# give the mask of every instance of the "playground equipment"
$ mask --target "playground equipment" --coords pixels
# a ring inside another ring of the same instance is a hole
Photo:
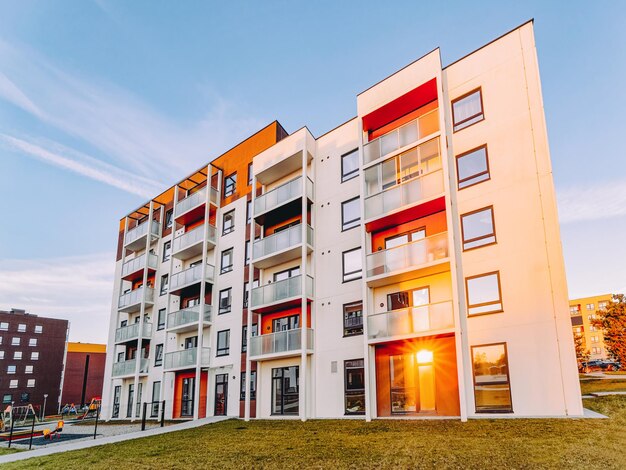
[[[13,426],[18,426],[25,425],[27,421],[34,416],[37,423],[41,421],[31,403],[27,405],[19,406],[7,406],[5,410],[0,413],[0,432],[9,431],[13,422]]]
[[[88,406],[82,415],[78,416],[77,420],[78,419],[83,420],[87,418],[95,418],[98,413],[101,406],[102,401],[100,397],[93,398]]]

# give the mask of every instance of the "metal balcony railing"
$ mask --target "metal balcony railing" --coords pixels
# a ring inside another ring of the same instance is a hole
[[[259,259],[295,246],[300,245],[302,238],[302,225],[298,224],[287,229],[263,238],[254,242],[253,256],[253,260]],[[311,226],[307,225],[307,243],[312,246],[313,244],[313,230]]]
[[[276,208],[288,201],[302,195],[302,176],[299,176],[263,194],[255,199],[254,212],[255,216]],[[313,183],[311,179],[307,177],[307,181],[306,188],[308,197],[313,200]]]
[[[113,363],[112,374],[113,377],[118,377],[123,376],[134,375],[137,363],[137,359],[133,359],[129,360],[123,361]],[[143,374],[148,372],[148,368],[149,362],[147,358],[142,358],[140,362],[140,368],[139,373]]]
[[[200,226],[173,239],[173,255],[188,247],[203,241],[204,226]],[[206,234],[207,240],[213,244],[216,244],[216,226],[208,225],[206,229]]]
[[[298,328],[276,332],[269,334],[265,334],[258,336],[252,336],[250,344],[250,357],[257,357],[301,350],[302,348],[302,329]],[[314,330],[307,327],[307,350],[313,350]]]
[[[146,221],[135,227],[127,231],[125,237],[125,245],[131,244],[133,242],[146,235],[148,231],[148,225],[150,225],[148,221]],[[160,236],[160,228],[161,226],[159,222],[153,220],[151,231],[152,235],[156,236]]]
[[[174,290],[196,282],[201,281],[202,275],[202,265],[200,264],[177,273],[172,274],[169,284],[169,289]],[[205,280],[212,282],[214,278],[214,266],[207,264],[206,267],[206,275]]]
[[[146,259],[146,253],[145,253],[128,261],[123,264],[122,269],[122,278],[132,273],[139,271],[145,267]],[[148,253],[147,259],[148,261],[148,267],[153,269],[157,269],[158,258],[156,254],[152,253]]]
[[[142,302],[144,290],[144,286],[139,288],[131,291],[120,296],[118,302],[118,308],[121,309],[137,304]],[[146,302],[153,302],[154,296],[154,289],[149,286],[145,292],[145,298]]]
[[[185,198],[177,202],[175,209],[175,218],[202,204],[206,201],[206,196],[207,186],[191,194]],[[210,192],[209,197],[212,204],[217,204],[219,199],[219,193],[217,189],[213,187],[210,187]]]
[[[124,327],[121,327],[116,330],[115,339],[116,343],[124,342],[138,339],[139,333],[139,323],[133,323],[135,324],[128,325]],[[152,323],[148,322],[144,322],[142,330],[142,338],[151,338],[153,328]]]
[[[270,304],[302,295],[302,276],[298,275],[279,281],[252,289],[252,297],[251,302],[252,308],[258,307],[262,305]],[[313,297],[313,278],[307,275],[306,284],[307,296]]]
[[[208,366],[210,357],[210,348],[198,348],[196,347],[168,353],[165,354],[164,359],[164,369],[166,370],[186,368],[191,367],[195,367],[197,363],[197,358],[198,350],[201,349],[201,366]]]
[[[368,339],[384,339],[397,337],[401,337],[453,328],[454,324],[452,301],[445,301],[426,305],[367,315],[368,333]]]
[[[172,329],[177,328],[183,325],[193,324],[198,322],[200,317],[200,305],[197,305],[170,313],[167,318],[167,329]],[[204,305],[203,322],[210,322],[211,320],[212,309],[211,305]]]

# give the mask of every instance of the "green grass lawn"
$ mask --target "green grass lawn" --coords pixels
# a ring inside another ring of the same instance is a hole
[[[6,469],[56,468],[63,469],[160,468],[276,468],[283,469],[328,468],[332,469],[353,468],[576,468],[594,469],[626,468],[624,445],[626,441],[626,397],[615,396],[585,400],[585,406],[610,416],[609,420],[535,419],[501,419],[471,420],[465,424],[454,420],[376,420],[370,423],[354,420],[277,421],[253,421],[248,423],[232,420],[189,430],[25,461],[5,465]]]
[[[8,444],[4,442],[0,442],[0,456],[16,452],[18,451],[10,447],[10,449],[6,447],[7,445]]]
[[[626,380],[622,379],[591,379],[587,380],[581,380],[581,391],[583,395],[595,392],[604,391],[626,391]]]

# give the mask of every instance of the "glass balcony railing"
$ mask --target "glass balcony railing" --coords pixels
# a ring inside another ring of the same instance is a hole
[[[447,232],[444,232],[402,245],[370,254],[366,256],[367,278],[402,270],[412,267],[415,267],[448,257],[448,239]]]
[[[203,241],[204,226],[200,226],[173,239],[173,253],[175,254],[195,244]],[[216,226],[208,225],[206,229],[207,237],[208,241],[215,245],[216,242]]]
[[[451,300],[437,303],[373,314],[367,315],[368,329],[368,339],[380,339],[398,337],[447,329],[454,327],[454,321],[452,304]]]
[[[123,264],[122,269],[122,278],[130,274],[137,272],[145,267],[146,257],[146,253],[143,254],[128,261]],[[158,261],[157,255],[153,253],[148,253],[147,259],[149,268],[156,269]]]
[[[147,221],[127,231],[125,237],[125,245],[128,245],[139,239],[147,234],[149,222]],[[151,231],[152,235],[159,237],[160,233],[160,228],[161,226],[159,222],[153,220]]]
[[[174,329],[184,325],[193,324],[198,323],[200,316],[200,305],[196,305],[191,307],[190,307],[168,314],[167,321],[167,329]],[[212,309],[211,305],[204,305],[203,322],[211,322],[211,317]]]
[[[273,234],[256,241],[254,242],[253,257],[255,260],[296,246],[300,244],[302,239],[302,225],[298,224],[287,229]],[[307,243],[312,246],[313,244],[313,231],[312,227],[307,225]]]
[[[207,186],[191,194],[177,203],[175,209],[175,218],[202,204],[206,201],[206,196]],[[210,187],[210,195],[209,193],[210,202],[217,205],[219,198],[219,193],[217,189],[213,187]]]
[[[167,353],[164,355],[164,369],[166,370],[196,367],[198,355],[198,350],[201,350],[200,354],[201,366],[208,366],[210,355],[210,348],[196,348],[198,347]]]
[[[116,343],[124,342],[138,339],[139,333],[139,323],[133,323],[135,324],[128,325],[124,327],[121,327],[116,330],[115,339]],[[142,330],[142,339],[151,338],[152,334],[152,323],[148,322],[144,322]]]
[[[279,281],[252,289],[252,299],[251,303],[253,308],[263,305],[270,304],[291,298],[301,296],[302,292],[301,286],[302,282],[302,276],[298,275]],[[306,284],[307,296],[313,297],[313,278],[307,275]]]
[[[256,357],[302,350],[302,329],[298,328],[257,336],[251,337],[250,348],[250,357]],[[307,350],[312,350],[314,338],[313,329],[307,328]]]
[[[193,283],[201,281],[202,275],[202,265],[200,264],[177,273],[172,274],[169,284],[170,291],[171,290],[177,289]],[[205,280],[212,282],[214,278],[214,272],[215,270],[213,265],[207,264],[206,267],[206,275]]]
[[[118,308],[121,309],[129,307],[133,305],[141,303],[143,298],[144,286],[139,288],[131,291],[120,296],[118,302]],[[154,288],[148,287],[145,293],[145,298],[146,302],[153,302],[154,296]]]
[[[364,164],[370,163],[394,152],[400,149],[408,146],[426,137],[439,131],[439,120],[438,109],[435,109],[404,125],[365,144],[363,148],[363,154]]]
[[[112,376],[115,377],[134,375],[136,368],[137,363],[137,359],[133,359],[129,360],[123,361],[113,363],[112,372]],[[140,362],[140,368],[139,373],[144,374],[148,372],[148,366],[149,362],[147,358],[142,358]]]
[[[302,195],[302,175],[263,194],[255,199],[254,212],[255,216],[276,208],[288,201]],[[308,197],[313,200],[313,182],[308,177],[306,188]]]

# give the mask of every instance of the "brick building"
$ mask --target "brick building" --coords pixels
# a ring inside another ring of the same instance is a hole
[[[73,342],[68,343],[63,384],[61,398],[61,404],[74,403],[77,405],[89,404],[92,398],[101,397],[104,376],[104,372],[106,357],[106,345],[100,344]]]

